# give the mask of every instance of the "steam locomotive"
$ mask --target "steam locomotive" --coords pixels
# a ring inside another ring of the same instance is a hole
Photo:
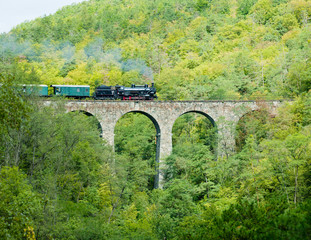
[[[149,100],[153,100],[157,98],[156,91],[153,82],[150,88],[147,84],[143,85],[138,85],[132,84],[131,87],[119,86],[121,85],[111,86],[101,85],[96,88],[93,96],[90,96],[90,86],[86,85],[49,85],[53,88],[53,92],[52,96],[62,96],[81,99],[84,98],[92,98],[96,100]],[[34,94],[43,97],[49,97],[52,95],[48,95],[48,85],[27,85],[25,84],[21,86],[22,92],[27,95]]]
[[[157,98],[156,94],[156,90],[153,83],[152,82],[152,86],[150,88],[147,84],[143,85],[138,85],[132,84],[132,86],[130,87],[118,86],[120,85],[114,86],[108,86],[102,85],[96,88],[93,96],[95,100],[96,99],[102,99],[100,100],[110,99],[131,100],[152,100],[155,98]]]

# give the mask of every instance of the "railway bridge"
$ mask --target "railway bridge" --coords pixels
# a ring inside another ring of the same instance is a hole
[[[186,113],[193,112],[199,113],[207,117],[217,129],[217,156],[229,155],[234,152],[235,144],[235,132],[236,126],[240,118],[247,113],[253,111],[263,108],[267,109],[274,116],[277,112],[277,108],[281,105],[282,101],[100,101],[88,100],[78,101],[70,100],[65,103],[66,110],[69,112],[74,111],[82,111],[87,113],[96,117],[101,126],[103,138],[112,146],[114,146],[114,129],[118,120],[127,113],[132,112],[137,112],[146,115],[153,123],[155,127],[157,135],[157,143],[156,160],[159,164],[161,171],[161,160],[172,153],[172,128],[177,118]],[[161,173],[159,173],[156,182],[161,181]],[[50,105],[50,100],[45,103]]]

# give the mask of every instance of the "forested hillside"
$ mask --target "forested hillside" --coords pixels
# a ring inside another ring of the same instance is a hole
[[[90,0],[78,4],[65,7],[54,14],[21,24],[0,37],[0,239],[99,239],[310,239],[311,231],[311,0],[195,0]],[[47,106],[37,97],[20,94],[17,84],[88,84],[93,89],[100,84],[115,85],[145,84],[155,82],[160,100],[250,100],[289,99],[279,108],[276,116],[270,115],[263,101],[261,109],[244,115],[236,127],[236,153],[223,156],[217,155],[217,128],[204,116],[198,113],[187,113],[178,118],[173,127],[173,153],[162,162],[163,189],[154,189],[156,170],[156,131],[151,119],[139,113],[128,113],[119,120],[115,128],[115,147],[109,146],[101,139],[97,120],[80,112],[66,113],[63,98],[52,99],[54,106]]]
[[[113,85],[127,85],[133,83],[149,83],[154,80],[161,99],[253,99],[290,98],[298,94],[309,90],[311,83],[310,64],[311,46],[310,39],[311,31],[310,26],[311,4],[310,0],[241,0],[233,1],[223,0],[219,1],[209,0],[185,1],[166,0],[142,1],[134,0],[124,1],[114,0],[110,1],[90,0],[79,4],[66,7],[54,14],[21,24],[0,38],[1,54],[5,56],[20,56],[19,68],[26,72],[32,71],[36,76],[36,80],[45,84],[57,83],[68,84],[88,84],[93,87],[100,84]]]

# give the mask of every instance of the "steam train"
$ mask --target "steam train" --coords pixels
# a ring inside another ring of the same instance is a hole
[[[119,86],[121,85],[111,86],[101,85],[96,88],[94,93],[91,97],[90,92],[90,86],[86,85],[50,85],[53,89],[52,96],[60,96],[83,99],[86,98],[92,98],[96,100],[154,100],[156,97],[157,99],[156,90],[153,82],[150,88],[147,84],[143,85],[138,85],[132,84],[131,87]],[[27,95],[34,94],[43,97],[50,97],[51,95],[48,94],[48,85],[28,85],[24,84],[21,88],[22,92]]]

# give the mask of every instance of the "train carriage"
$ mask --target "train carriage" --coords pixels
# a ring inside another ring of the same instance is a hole
[[[86,85],[51,85],[51,86],[53,89],[53,93],[54,95],[77,98],[85,98],[90,97],[90,86]]]
[[[23,84],[21,87],[22,92],[26,95],[34,95],[43,97],[47,97],[48,95],[48,86],[46,85],[41,85],[27,84]]]

